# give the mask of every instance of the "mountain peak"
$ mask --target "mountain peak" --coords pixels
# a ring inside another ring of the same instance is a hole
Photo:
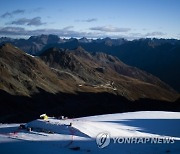
[[[78,40],[80,43],[88,43],[92,41],[86,38],[87,37],[83,37]]]
[[[109,37],[107,37],[102,40],[113,40]]]
[[[57,35],[51,35],[53,34],[47,35],[41,34],[43,35],[36,36],[32,36],[29,38],[29,42],[30,41],[38,43],[49,44],[54,43],[58,43],[60,39]]]
[[[25,53],[21,51],[21,50],[14,46],[10,43],[5,43],[1,45],[0,48],[0,52],[4,52],[3,53],[7,52],[11,53],[9,52],[13,53],[17,53],[17,54],[21,52],[22,53],[24,54]]]

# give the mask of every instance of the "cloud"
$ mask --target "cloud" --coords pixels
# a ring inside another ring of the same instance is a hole
[[[82,32],[71,30],[73,27],[74,26],[67,26],[69,27],[65,27],[61,29],[44,29],[28,30],[24,29],[26,28],[16,27],[6,27],[0,28],[0,35],[4,36],[5,34],[5,36],[9,35],[14,36],[26,36],[39,35],[44,34],[48,35],[49,34],[53,34],[63,37],[88,37],[92,38],[101,37],[107,37],[103,35],[105,34],[90,32]]]
[[[12,17],[11,13],[7,12],[3,14],[2,13],[1,18]]]
[[[0,28],[0,35],[26,35],[27,33],[25,29],[24,28],[16,27],[2,27],[4,28]]]
[[[80,20],[74,20],[77,22],[94,22],[98,20],[97,18],[88,18],[90,19]]]
[[[25,25],[34,26],[38,26],[46,24],[47,23],[43,23],[41,20],[41,17],[37,17],[30,19],[26,18],[22,18],[11,22],[10,24],[19,25]]]
[[[17,14],[21,14],[25,13],[25,10],[18,9],[16,10],[15,10],[11,12],[7,12],[1,15],[0,17],[3,18],[12,17],[12,16]]]
[[[152,33],[148,33],[144,35],[148,37],[149,36],[163,36],[167,34],[160,32],[150,32]]]
[[[101,26],[97,27],[91,27],[90,30],[98,31],[105,32],[127,32],[131,30],[130,28],[121,28],[110,26]]]
[[[18,9],[13,11],[12,10],[11,14],[21,14],[25,13],[25,10]]]
[[[68,27],[64,27],[63,30],[69,30],[75,27],[73,26],[66,26]]]

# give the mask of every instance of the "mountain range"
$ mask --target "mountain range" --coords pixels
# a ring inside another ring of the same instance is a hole
[[[38,56],[48,49],[54,47],[68,49],[72,50],[80,46],[90,53],[98,52],[102,52],[114,56],[118,57],[121,61],[127,64],[141,69],[154,75],[158,77],[163,81],[173,87],[176,91],[180,91],[180,73],[179,69],[180,63],[180,41],[175,39],[141,39],[130,41],[122,38],[120,39],[113,39],[109,38],[99,39],[88,39],[84,37],[80,39],[73,38],[65,39],[60,38],[55,35],[41,35],[39,36],[32,36],[28,39],[13,39],[4,37],[0,39],[0,44],[9,42],[18,47],[29,54]]]
[[[75,49],[68,49],[53,47],[48,48],[42,52],[37,56],[30,55],[19,48],[9,43],[6,43],[0,46],[0,94],[1,104],[0,121],[19,121],[31,119],[43,112],[58,115],[65,114],[69,116],[81,116],[106,113],[110,113],[127,111],[163,109],[164,110],[179,110],[179,94],[168,85],[156,77],[135,67],[129,66],[121,61],[116,57],[101,52],[93,53],[88,52],[83,48],[79,46]],[[53,41],[50,39],[45,39],[44,42]]]

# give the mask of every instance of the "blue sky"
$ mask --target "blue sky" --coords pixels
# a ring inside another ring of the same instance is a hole
[[[1,0],[0,13],[0,36],[12,37],[16,38],[21,37],[28,37],[32,35],[49,34],[56,34],[62,37],[77,37],[100,38],[106,37],[119,38],[123,37],[129,39],[150,37],[163,38],[175,38],[180,39],[180,0],[29,0],[31,1],[23,0]]]

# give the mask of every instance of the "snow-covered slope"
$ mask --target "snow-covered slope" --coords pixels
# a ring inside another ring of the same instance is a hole
[[[25,154],[40,153],[47,154],[84,153],[104,153],[108,154],[115,153],[162,153],[180,153],[180,112],[147,111],[143,111],[141,112],[133,112],[117,114],[100,115],[96,116],[86,117],[81,118],[60,120],[54,118],[50,118],[46,120],[38,119],[33,121],[26,124],[26,129],[19,129],[19,124],[0,124],[0,154],[27,153]],[[123,139],[125,138],[141,139],[161,139],[161,142],[156,143],[152,143],[148,140],[148,142],[132,143],[118,143],[118,139]],[[104,143],[108,145],[103,148],[98,147],[99,143]],[[170,139],[170,143],[163,143],[162,139]],[[108,134],[107,139],[103,136],[104,134]],[[30,131],[28,131],[29,128],[33,129]],[[100,138],[99,137],[102,134]]]

